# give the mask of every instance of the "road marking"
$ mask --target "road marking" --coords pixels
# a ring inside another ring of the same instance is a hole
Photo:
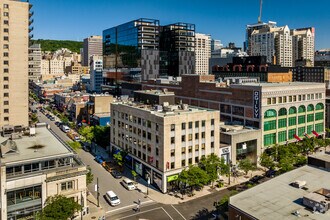
[[[172,205],[170,206],[174,207],[172,208],[176,210],[181,217],[185,220],[187,219]]]
[[[135,204],[131,205],[130,205],[115,209],[114,210],[106,211],[106,214],[114,212],[121,210],[126,209],[133,207],[134,207],[137,205]],[[149,201],[141,202],[141,208],[143,204],[147,204],[155,202],[152,200],[147,200]]]
[[[124,219],[138,215],[142,213],[145,213],[159,209],[164,209],[162,207],[158,207],[153,209],[148,210],[133,214],[120,218],[118,218],[118,220],[123,219]],[[166,212],[165,209],[164,211]],[[172,217],[171,219],[173,220]]]
[[[173,220],[173,219],[166,210],[162,207],[160,208],[168,215],[171,220]]]

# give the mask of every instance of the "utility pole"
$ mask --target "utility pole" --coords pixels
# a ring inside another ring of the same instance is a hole
[[[94,189],[96,193],[97,191],[97,207],[99,207],[99,199],[100,193],[99,192],[99,188],[98,177],[97,180],[97,184],[95,185],[95,189]]]
[[[84,201],[82,193],[82,190],[81,193],[81,220],[83,220],[83,211]]]

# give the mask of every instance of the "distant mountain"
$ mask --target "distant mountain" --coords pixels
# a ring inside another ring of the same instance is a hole
[[[52,51],[52,52],[62,48],[66,48],[74,52],[80,53],[80,48],[84,47],[83,46],[83,42],[67,40],[54,40],[42,39],[39,39],[35,40],[31,40],[31,43],[34,44],[41,44],[41,47],[42,51]]]

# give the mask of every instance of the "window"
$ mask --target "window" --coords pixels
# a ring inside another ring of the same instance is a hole
[[[195,138],[196,140],[199,139],[199,133],[195,133]]]
[[[323,132],[324,131],[324,127],[323,123],[318,123],[320,124],[315,124],[315,131],[318,132]]]
[[[9,117],[4,117],[4,121],[9,121]]]
[[[294,138],[294,134],[296,134],[296,129],[290,129],[288,133],[288,138],[289,140]]]
[[[192,134],[189,134],[188,137],[188,141],[192,141]]]
[[[189,122],[189,129],[192,129],[192,122]]]
[[[175,163],[173,162],[171,162],[171,169],[174,169],[175,167]]]
[[[214,119],[211,119],[211,125],[214,125]]]
[[[4,73],[8,73],[9,71],[9,69],[8,68],[4,68],[3,71]]]
[[[211,148],[214,148],[214,142],[211,142]]]
[[[322,112],[318,112],[316,113],[315,114],[315,121],[322,120],[324,119],[324,113]]]
[[[206,138],[205,137],[205,132],[202,132],[201,135],[202,139]],[[211,131],[211,135],[212,137],[212,132],[213,132],[214,135],[214,132],[215,131]]]
[[[73,189],[73,181],[67,181],[69,182],[65,182],[61,183],[61,191],[65,191]]]
[[[264,135],[264,145],[267,146],[271,145],[276,143],[276,133],[271,133],[273,134],[268,134]]]
[[[286,135],[286,131],[280,131],[282,132],[278,132],[278,141],[279,143],[283,142],[287,140]]]
[[[171,124],[171,131],[175,131],[175,124]]]
[[[3,88],[5,89],[9,89],[9,85],[4,85]]]
[[[4,97],[9,97],[9,93],[4,93]]]
[[[308,125],[307,128],[307,134],[311,134],[313,130],[313,125]]]
[[[4,57],[8,57],[9,55],[9,53],[8,52],[4,52],[3,55]]]
[[[301,115],[303,116],[298,116],[298,124],[302,124],[306,122],[305,117],[305,115]]]
[[[271,103],[271,98],[267,98],[267,105],[270,105]]]
[[[186,161],[184,160],[182,160],[181,165],[182,167],[186,166]]]
[[[9,39],[9,37],[8,36],[4,36],[3,39],[4,41],[8,41]]]
[[[307,111],[309,112],[314,110],[314,106],[311,104],[307,106]]]
[[[202,127],[205,127],[205,120],[202,120]]]
[[[8,12],[4,12],[3,14],[6,18],[7,16],[8,18],[9,14]]]
[[[289,110],[289,115],[292,114],[296,114],[297,112],[297,111],[296,107],[291,107]]]
[[[283,119],[279,119],[278,122],[278,128],[282,128],[287,126],[287,119],[285,118]]]
[[[173,148],[171,151],[171,157],[174,157],[175,155],[175,150]]]
[[[8,28],[4,28],[4,32],[7,33],[9,32],[9,29]]]
[[[199,121],[196,121],[195,124],[195,128],[198,128],[199,126]]]
[[[302,113],[306,111],[306,110],[305,106],[301,105],[300,107],[299,105],[298,112],[298,113]]]
[[[2,63],[5,65],[9,65],[9,61],[7,60],[6,60]]]
[[[9,5],[8,4],[4,4],[3,7],[4,8],[9,8]]]
[[[304,136],[305,131],[305,127],[299,127],[298,130],[298,136],[301,136],[299,137]]]
[[[186,136],[184,135],[182,135],[181,140],[183,142],[187,141],[186,140]]]
[[[184,147],[181,148],[181,153],[184,154],[186,153],[186,148]]]
[[[195,146],[195,151],[199,151],[199,145],[197,143]]]
[[[174,144],[175,142],[175,137],[171,137],[171,144]]]
[[[278,113],[278,116],[286,116],[287,115],[287,111],[286,108],[281,108]]]
[[[276,117],[276,111],[272,109],[268,110],[264,113],[264,118],[269,118]]]
[[[290,117],[289,120],[289,126],[292,126],[297,124],[296,118],[297,119],[296,117]]]
[[[188,148],[188,152],[191,153],[192,153],[192,146],[189,146]]]
[[[9,109],[4,109],[4,113],[9,113]]]
[[[181,125],[181,129],[184,130],[186,129],[186,123],[182,123]]]
[[[324,105],[322,103],[318,103],[315,108],[315,110],[320,110],[324,108]]]
[[[267,131],[276,129],[276,120],[271,120],[273,121],[265,121],[264,124],[264,131]]]
[[[307,117],[307,122],[311,122],[314,121],[314,114],[308,114]]]
[[[9,101],[4,101],[4,105],[9,105]]]

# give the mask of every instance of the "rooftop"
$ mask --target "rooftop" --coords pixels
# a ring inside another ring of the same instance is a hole
[[[302,203],[303,197],[322,188],[329,188],[330,172],[311,166],[307,165],[281,175],[275,178],[236,195],[230,198],[230,205],[234,206],[244,212],[258,219],[284,219],[288,220],[293,219],[299,218],[291,213],[298,211],[303,218],[304,219],[313,219],[326,220],[330,219],[330,211],[323,214],[316,212],[314,213],[306,208]],[[300,188],[295,188],[289,184],[298,180],[307,182],[305,190]]]
[[[23,136],[22,138],[13,140],[17,146],[17,153],[9,153],[4,155],[0,160],[1,164],[21,163],[22,161],[33,160],[38,160],[39,158],[56,157],[68,155],[73,155],[73,152],[50,132],[46,127],[37,127],[35,136],[30,137],[28,136]],[[0,136],[0,143],[2,143],[8,139],[8,137],[4,137]],[[43,146],[37,149],[33,149],[35,145]]]
[[[259,129],[251,127],[248,127],[240,125],[220,125],[220,128],[221,132],[227,134],[232,135],[246,133],[253,131],[258,131]]]
[[[175,95],[174,92],[170,92],[165,89],[161,90],[141,90],[135,91],[135,93],[139,93],[153,95],[162,96]]]

